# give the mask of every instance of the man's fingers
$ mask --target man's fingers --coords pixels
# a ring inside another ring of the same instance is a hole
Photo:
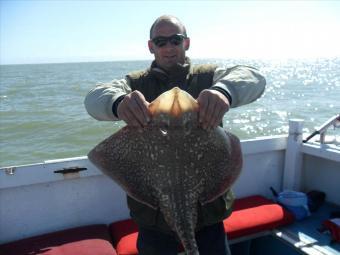
[[[217,108],[216,106],[215,111],[211,120],[211,128],[216,128],[220,123],[221,122],[224,115],[224,110],[221,108]]]
[[[216,114],[219,114],[217,113],[216,112],[216,105],[217,105],[215,100],[211,100],[210,98],[209,103],[206,113],[205,119],[204,123],[206,124],[204,126],[208,129],[212,128],[214,123],[213,122]]]
[[[149,118],[148,105],[149,103],[145,100],[144,96],[138,91],[134,91],[129,94],[125,96],[123,100],[119,103],[117,110],[118,117],[122,120],[124,120],[127,124],[132,126],[141,127],[146,126],[148,121],[149,121],[150,117]]]
[[[148,125],[146,124],[150,121],[150,117],[148,107],[149,103],[143,98],[137,97],[136,96],[135,101],[139,108],[140,112],[140,119],[143,124],[144,125]]]
[[[205,120],[206,116],[206,112],[209,104],[208,99],[204,93],[201,93],[197,99],[199,106],[199,122],[203,124]]]
[[[213,111],[211,121],[210,119],[211,128],[215,128],[216,127],[222,122],[224,114],[229,110],[229,103],[224,101],[218,101],[215,106],[215,108]]]
[[[143,126],[135,115],[129,108],[125,113],[125,116],[128,118],[125,120],[127,124],[128,125],[136,127],[143,127]]]
[[[142,126],[146,126],[147,124],[146,117],[144,115],[142,108],[138,102],[138,99],[134,98],[131,101],[129,109],[131,114],[132,114],[134,119],[138,121]]]
[[[229,102],[227,98],[221,93],[217,91],[211,90],[203,90],[200,94],[197,100],[200,107],[199,111],[200,121],[202,128],[206,129],[210,129],[218,126],[222,120],[224,114],[228,111],[229,107]]]

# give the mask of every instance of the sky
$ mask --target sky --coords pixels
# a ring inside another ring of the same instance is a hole
[[[164,14],[176,15],[184,24],[191,39],[191,45],[187,55],[193,58],[249,58],[262,59],[340,57],[340,1],[235,1],[115,1],[37,0],[0,0],[0,64],[52,63],[131,60],[147,60],[153,58],[147,47],[150,26],[156,18]]]

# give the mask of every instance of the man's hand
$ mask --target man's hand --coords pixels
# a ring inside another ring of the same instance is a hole
[[[122,101],[119,104],[117,108],[117,114],[119,119],[124,120],[127,124],[128,125],[138,127],[145,127],[150,120],[150,117],[148,108],[149,102],[146,101],[145,98],[142,93],[136,90],[132,92],[126,95]]]
[[[209,90],[207,89],[202,91],[199,95],[197,99],[199,106],[199,121],[203,129],[209,129],[217,127],[222,121],[224,114],[229,110],[230,106],[229,100],[220,92],[215,90]]]

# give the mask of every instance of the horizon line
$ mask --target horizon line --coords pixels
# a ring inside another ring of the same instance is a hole
[[[217,61],[226,60],[246,60],[259,61],[263,60],[268,61],[277,61],[300,60],[307,60],[330,59],[335,59],[340,58],[340,56],[322,56],[318,57],[260,57],[241,57],[219,58],[214,57],[204,58],[189,58],[192,60],[213,60]],[[26,65],[42,65],[47,64],[45,65],[52,64],[77,64],[96,63],[119,62],[137,62],[152,61],[155,59],[134,59],[136,60],[128,59],[120,59],[118,60],[96,60],[90,61],[92,60],[86,61],[72,61],[64,62],[66,61],[54,62],[38,62],[16,63],[10,63],[2,64],[0,61],[0,66]]]

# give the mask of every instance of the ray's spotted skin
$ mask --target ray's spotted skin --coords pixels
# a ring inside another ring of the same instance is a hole
[[[201,128],[198,122],[198,102],[184,91],[174,88],[162,94],[149,105],[149,109],[152,119],[148,126],[141,130],[128,126],[123,128],[99,144],[88,154],[88,158],[104,173],[114,180],[133,198],[153,208],[160,208],[168,224],[174,232],[176,232],[184,247],[186,254],[191,255],[199,255],[198,249],[195,239],[197,212],[199,203],[203,205],[214,200],[228,190],[240,174],[242,163],[242,156],[239,139],[232,134],[225,131],[220,127],[208,131]]]

